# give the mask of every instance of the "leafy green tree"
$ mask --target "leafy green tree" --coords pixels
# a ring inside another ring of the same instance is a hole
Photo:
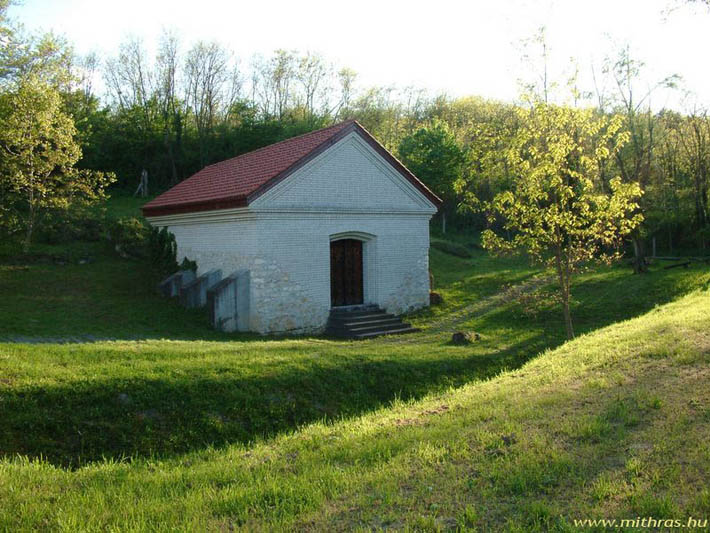
[[[399,154],[404,164],[443,200],[442,213],[445,232],[445,219],[447,212],[452,212],[456,206],[456,191],[454,185],[461,175],[466,161],[465,153],[458,144],[454,135],[443,122],[436,121],[429,127],[421,128],[401,141],[399,148]]]
[[[582,110],[539,102],[529,109],[518,109],[520,125],[508,155],[509,163],[517,175],[512,190],[501,193],[487,206],[489,219],[492,224],[503,221],[497,230],[487,229],[482,236],[485,248],[500,251],[525,251],[535,260],[554,268],[558,280],[567,337],[572,338],[574,334],[570,310],[570,287],[573,274],[590,262],[611,260],[623,239],[641,222],[642,217],[637,211],[641,191],[637,183],[623,183],[619,177],[611,179],[607,189],[602,187],[599,179],[600,171],[607,159],[614,156],[629,137],[621,131],[622,121],[620,117],[596,116],[592,110]]]
[[[74,56],[72,48],[66,39],[51,33],[47,33],[40,36],[26,35],[19,29],[13,27],[4,16],[0,15],[0,86],[7,86],[24,77],[34,76],[57,88],[68,89],[74,80],[71,69]],[[3,7],[0,3],[0,14]]]
[[[480,220],[481,213],[477,208],[481,202],[491,201],[497,193],[510,189],[513,177],[509,170],[506,155],[516,128],[517,116],[513,105],[476,97],[466,97],[453,100],[439,98],[434,102],[432,111],[435,117],[446,122],[459,144],[466,153],[466,163],[463,171],[454,186],[462,207],[472,209],[464,209],[456,213],[460,222],[465,211],[470,211],[469,215],[474,215],[479,220],[465,219],[469,224],[472,220],[479,229],[485,225],[485,220]]]
[[[24,232],[23,249],[28,250],[38,220],[46,209],[67,209],[104,199],[104,188],[114,180],[111,174],[76,169],[75,165],[81,156],[81,149],[75,137],[77,133],[72,118],[62,111],[62,99],[57,90],[32,75],[18,82],[15,88],[0,95],[0,190],[2,197],[0,224],[7,233]]]

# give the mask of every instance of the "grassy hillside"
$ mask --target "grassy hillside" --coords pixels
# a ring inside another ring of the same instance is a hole
[[[710,429],[710,292],[703,290],[656,309],[641,317],[614,325],[547,352],[516,370],[410,402],[395,401],[391,406],[332,424],[317,423],[254,444],[209,448],[162,458],[106,459],[73,470],[25,456],[10,456],[0,461],[0,523],[11,530],[41,528],[71,531],[111,528],[166,529],[300,528],[321,529],[383,528],[513,530],[570,530],[574,519],[648,516],[681,518],[710,516],[710,450],[706,442]],[[221,376],[234,372],[236,358],[229,358],[229,347],[197,344],[105,343],[92,348],[79,345],[38,349],[30,353],[26,347],[3,345],[3,392],[3,418],[17,406],[7,404],[8,392],[24,396],[24,409],[41,400],[40,388],[60,402],[110,379],[134,384],[137,375],[162,384],[194,373]],[[273,376],[284,375],[309,353],[316,360],[319,347],[315,341],[280,341],[281,349],[270,353]],[[327,361],[310,363],[325,371],[319,380],[302,383],[304,394],[319,384],[328,386]],[[192,389],[183,391],[187,399],[203,393],[201,376]],[[56,422],[45,413],[29,431]],[[131,408],[114,401],[117,416],[130,416]],[[250,386],[245,380],[221,381],[225,388]],[[374,354],[364,343],[354,351],[370,356]],[[245,348],[266,352],[269,342]],[[102,431],[102,427],[80,426],[80,432]],[[217,427],[226,421],[216,412],[212,423]],[[73,382],[57,394],[59,381]],[[372,368],[372,381],[378,381],[380,368]],[[134,386],[125,390],[142,401]]]
[[[633,276],[627,267],[596,269],[581,276],[574,287],[576,329],[591,334],[563,347],[564,329],[548,276],[519,260],[496,259],[468,245],[467,259],[433,248],[430,265],[444,304],[411,316],[422,333],[350,343],[320,338],[273,338],[212,332],[204,311],[189,311],[154,294],[152,279],[140,263],[117,258],[106,243],[40,246],[25,256],[0,256],[0,330],[0,530],[45,529],[78,530],[116,527],[146,529],[316,528],[335,528],[498,529],[566,527],[575,509],[604,517],[647,509],[675,514],[703,509],[709,497],[696,482],[710,463],[687,446],[681,463],[663,463],[659,456],[680,441],[669,429],[671,415],[686,413],[688,435],[707,430],[706,333],[710,272],[705,265]],[[451,332],[462,329],[480,332],[481,340],[469,346],[450,345]],[[113,205],[108,216],[122,216],[135,210],[134,200]],[[605,326],[650,312],[642,318],[592,334]],[[688,488],[674,493],[670,484],[682,479]],[[667,308],[656,306],[700,290]]]

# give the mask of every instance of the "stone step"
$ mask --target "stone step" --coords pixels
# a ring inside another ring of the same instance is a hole
[[[376,331],[372,332],[355,334],[353,338],[357,339],[361,339],[370,338],[383,335],[390,335],[412,333],[420,331],[419,329],[408,326],[400,329],[384,331]]]
[[[362,327],[349,328],[348,331],[354,334],[367,333],[375,331],[383,331],[397,330],[405,328],[411,327],[411,324],[399,321],[394,323],[384,324],[378,324]]]
[[[384,335],[386,332],[400,330],[404,328],[411,327],[410,324],[404,324],[403,323],[385,326],[375,326],[366,328],[352,329],[337,329],[330,328],[326,331],[329,335],[346,337],[347,338],[351,338],[357,335],[377,332]]]
[[[331,311],[330,317],[335,318],[359,318],[357,317],[376,315],[387,314],[379,308],[370,309],[349,311],[338,311],[340,310]]]
[[[340,325],[354,325],[371,322],[391,320],[398,320],[398,318],[392,314],[383,313],[379,314],[364,315],[360,317],[330,317],[329,323]]]
[[[329,326],[341,328],[346,328],[350,329],[362,327],[368,327],[378,325],[401,324],[401,319],[392,315],[384,316],[380,318],[371,318],[363,320],[343,322],[337,321],[330,321]]]
[[[375,337],[381,335],[398,334],[418,331],[409,324],[402,322],[401,318],[386,312],[375,306],[363,306],[346,309],[335,309],[331,311],[326,330],[326,334],[338,337],[356,339],[362,339]]]

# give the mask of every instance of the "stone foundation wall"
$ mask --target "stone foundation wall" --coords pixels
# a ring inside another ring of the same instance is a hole
[[[400,284],[391,290],[387,298],[380,304],[389,312],[397,315],[410,312],[425,307],[429,305],[429,272],[428,249],[425,254],[412,264],[411,270],[404,275]]]
[[[323,330],[328,317],[329,308],[324,308],[313,300],[301,284],[294,282],[288,272],[273,258],[253,256],[227,252],[217,252],[186,247],[180,247],[179,255],[196,261],[198,265],[198,273],[218,268],[225,272],[248,271],[250,279],[248,301],[249,316],[248,321],[248,330],[264,334],[269,333],[314,333]]]
[[[179,262],[184,256],[197,262],[199,276],[211,270],[221,270],[224,277],[242,269],[250,273],[248,330],[261,333],[314,333],[324,330],[330,310],[330,237],[349,232],[361,233],[368,240],[364,242],[364,273],[365,303],[378,305],[389,312],[399,314],[428,305],[429,284],[428,267],[428,216],[316,215],[289,215],[278,216],[270,213],[262,218],[207,224],[174,225],[168,227],[176,236]]]

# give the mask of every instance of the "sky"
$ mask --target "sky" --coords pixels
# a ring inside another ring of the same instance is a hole
[[[359,0],[355,2],[335,2],[331,0],[247,1],[189,0],[24,0],[10,9],[10,16],[32,31],[52,30],[67,37],[78,53],[98,52],[102,56],[115,54],[120,42],[129,35],[141,37],[150,51],[164,28],[176,30],[186,45],[197,40],[219,40],[246,62],[256,53],[267,55],[277,48],[317,51],[337,65],[355,69],[360,86],[381,85],[414,86],[427,89],[431,94],[445,93],[451,96],[476,95],[510,101],[519,94],[519,79],[531,77],[531,63],[524,60],[522,43],[544,25],[550,53],[549,70],[553,78],[563,80],[573,57],[579,65],[582,83],[591,89],[591,64],[600,66],[605,57],[627,44],[634,56],[644,62],[643,83],[649,87],[673,73],[682,77],[682,91],[654,92],[653,107],[681,108],[696,102],[710,107],[710,69],[706,66],[710,40],[710,14],[705,8],[682,5],[680,0],[470,0],[466,1],[432,0]],[[690,98],[683,97],[684,90],[692,92]]]

